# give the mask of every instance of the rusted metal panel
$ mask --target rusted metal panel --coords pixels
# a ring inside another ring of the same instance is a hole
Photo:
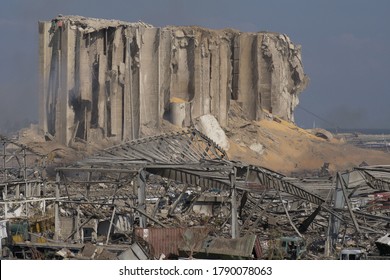
[[[390,209],[390,192],[382,192],[380,193],[376,193],[370,196],[369,196],[368,200],[369,199],[367,203],[366,208],[368,212],[379,211],[383,210]]]
[[[223,256],[228,257],[255,258],[259,259],[262,255],[262,251],[260,243],[256,235],[250,235],[235,239],[215,238],[206,236],[206,228],[202,227],[197,228],[139,228],[135,229],[135,235],[147,242],[150,247],[151,255],[155,258],[159,258],[163,254],[168,258],[173,258],[179,256],[181,252],[206,253],[214,256],[223,258]]]
[[[140,238],[146,241],[150,246],[151,255],[156,258],[158,258],[163,254],[168,258],[174,257],[179,255],[179,247],[184,241],[183,234],[186,229],[184,228],[135,228],[135,235]]]
[[[262,259],[263,255],[263,250],[261,244],[261,243],[258,237],[256,237],[254,250],[255,254],[254,258],[257,259]]]

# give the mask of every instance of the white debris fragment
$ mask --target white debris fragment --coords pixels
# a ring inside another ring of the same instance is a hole
[[[226,137],[225,133],[220,126],[216,118],[212,115],[203,115],[197,119],[195,126],[198,130],[207,136],[215,142],[222,148],[226,150],[228,150],[230,146],[228,140],[227,135]]]
[[[262,144],[258,143],[254,143],[250,145],[249,148],[253,151],[259,154],[260,155],[262,155],[264,152],[264,146]]]

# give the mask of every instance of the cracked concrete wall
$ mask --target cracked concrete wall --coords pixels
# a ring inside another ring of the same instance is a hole
[[[60,142],[67,145],[76,137],[88,141],[106,138],[118,141],[137,139],[140,135],[141,126],[159,127],[163,118],[170,120],[183,120],[182,126],[190,125],[193,119],[206,114],[213,114],[222,126],[228,126],[228,116],[230,100],[238,100],[250,120],[262,119],[265,110],[287,120],[293,120],[293,111],[298,102],[298,95],[306,87],[308,80],[303,71],[300,46],[294,45],[286,35],[274,33],[244,33],[234,30],[213,30],[197,27],[170,27],[158,28],[141,22],[135,23],[87,18],[75,16],[60,16],[49,22],[39,22],[40,46],[40,127],[43,132],[51,134]]]

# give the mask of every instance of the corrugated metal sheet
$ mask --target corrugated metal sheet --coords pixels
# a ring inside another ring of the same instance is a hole
[[[183,235],[187,228],[137,228],[135,231],[135,235],[140,238],[146,241],[150,245],[151,253],[155,258],[159,258],[163,254],[168,258],[178,256],[179,252],[178,248],[184,243],[184,239]]]
[[[256,237],[255,246],[254,248],[255,254],[254,258],[257,259],[262,259],[263,255],[263,251],[262,248],[261,243],[258,237]]]
[[[135,235],[148,243],[151,250],[151,255],[155,258],[159,258],[163,254],[168,258],[173,258],[179,255],[179,247],[183,253],[183,251],[203,252],[209,254],[258,259],[262,257],[262,250],[260,242],[255,234],[235,239],[215,238],[207,236],[204,226],[197,228],[145,228],[147,229],[139,228],[135,229]],[[184,236],[187,236],[186,240]]]

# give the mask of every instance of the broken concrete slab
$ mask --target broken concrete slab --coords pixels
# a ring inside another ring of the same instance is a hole
[[[228,150],[230,145],[227,137],[225,133],[219,124],[216,118],[212,115],[203,115],[196,120],[195,127],[201,132],[207,136],[220,146],[222,148],[225,150]]]

